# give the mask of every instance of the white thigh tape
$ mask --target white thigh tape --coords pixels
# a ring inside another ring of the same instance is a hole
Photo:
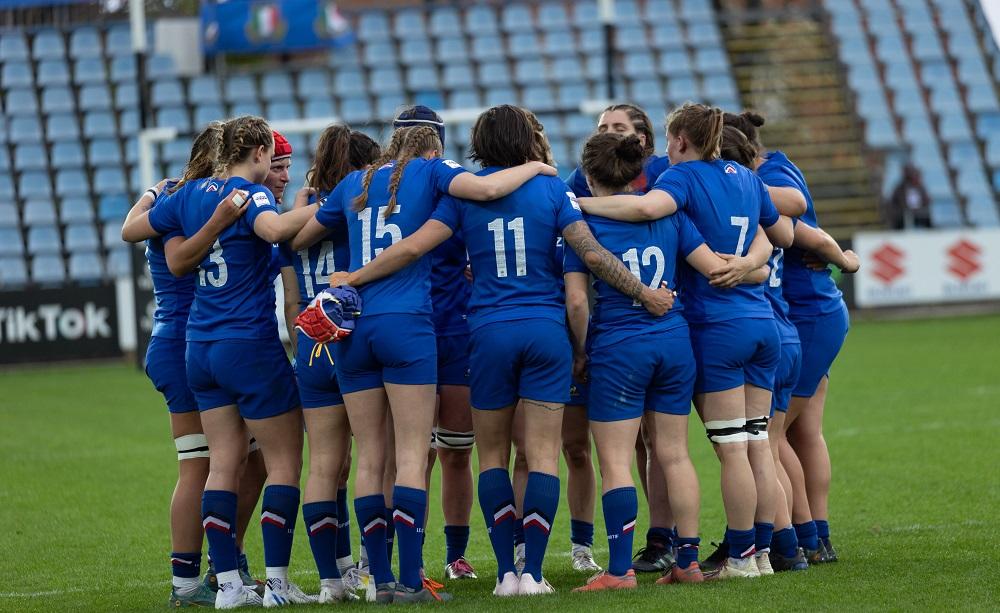
[[[749,438],[745,429],[746,422],[745,418],[737,418],[739,419],[710,421],[704,423],[707,435],[710,441],[716,444],[720,444],[746,442]]]
[[[252,453],[258,451],[260,448],[258,443],[255,438],[251,437],[249,442],[248,453]]]
[[[438,427],[436,430],[437,448],[456,450],[469,450],[474,446],[475,440],[474,432],[458,432]]]
[[[206,436],[200,433],[196,434],[183,435],[174,439],[179,461],[198,458],[205,458],[209,457],[209,450]]]

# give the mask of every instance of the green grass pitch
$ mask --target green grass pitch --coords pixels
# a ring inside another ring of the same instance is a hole
[[[449,586],[456,597],[449,609],[483,611],[546,608],[552,610],[647,610],[671,608],[694,610],[995,610],[1000,592],[995,563],[1000,539],[1000,316],[928,321],[856,323],[833,373],[825,429],[834,464],[830,525],[841,562],[759,580],[697,586],[654,587],[652,577],[642,577],[640,589],[628,594],[575,595],[568,592],[585,580],[569,568],[569,515],[564,504],[556,517],[545,573],[559,593],[533,600],[499,600],[490,596],[495,568],[478,506],[474,507],[469,555],[482,579]],[[124,365],[43,368],[0,372],[0,564],[0,611],[163,610],[169,593],[168,503],[175,472],[175,458],[162,400],[141,373]],[[723,529],[717,463],[694,417],[690,440],[703,491],[703,555]],[[292,564],[292,578],[314,594],[319,582],[303,530],[298,530]],[[434,494],[425,556],[431,576],[440,577],[444,548],[438,496]],[[263,572],[259,531],[253,527],[247,544],[253,570]],[[595,557],[606,563],[607,550],[598,502]],[[647,525],[640,513],[636,547]]]

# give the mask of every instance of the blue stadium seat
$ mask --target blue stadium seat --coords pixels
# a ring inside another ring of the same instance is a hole
[[[32,43],[32,55],[35,60],[60,60],[65,58],[65,44],[61,32],[54,30],[44,30],[37,33]]]
[[[617,0],[614,7],[615,11],[614,16],[614,22],[620,26],[625,25],[629,26],[638,24],[641,19],[641,12],[636,0]]]
[[[673,3],[669,2],[646,1],[645,6],[645,11],[643,15],[644,20],[652,25],[667,23],[673,23],[677,17]]]
[[[444,71],[442,75],[441,83],[443,87],[449,90],[460,89],[468,89],[474,87],[475,81],[471,66],[468,64],[455,62],[444,65]]]
[[[60,285],[65,282],[65,271],[62,258],[57,255],[50,255],[40,255],[32,259],[31,270],[31,276],[34,283],[41,285]]]
[[[396,38],[403,40],[419,38],[426,38],[427,34],[425,24],[423,11],[416,9],[404,9],[395,13],[394,19],[393,32]]]
[[[55,179],[55,192],[57,196],[62,197],[78,196],[87,194],[90,190],[89,182],[84,171],[76,169],[62,169],[57,171]]]
[[[80,136],[79,125],[75,115],[65,114],[54,114],[49,116],[46,125],[46,133],[48,142],[57,142],[79,140]]]
[[[564,29],[569,25],[570,21],[564,4],[553,2],[548,3],[543,3],[539,6],[537,23],[540,28],[548,31]]]
[[[505,85],[488,88],[484,95],[484,106],[490,107],[502,104],[520,104],[520,99],[515,89]]]
[[[958,64],[958,77],[961,82],[967,85],[989,84],[993,83],[991,77],[985,65],[980,57],[974,57],[972,58],[960,58]]]
[[[162,79],[153,82],[151,90],[151,103],[155,108],[159,108],[184,105],[187,102],[184,95],[184,91],[180,81],[176,79]]]
[[[401,93],[403,90],[403,79],[398,69],[394,66],[376,68],[371,74],[371,85],[373,93],[378,94]]]
[[[163,143],[161,146],[159,161],[171,164],[179,162],[186,163],[189,157],[190,147],[186,141],[182,140],[174,140]]]
[[[728,73],[729,69],[728,60],[724,51],[718,48],[701,48],[696,50],[695,55],[695,66],[697,70],[703,74],[724,73]]]
[[[96,111],[86,113],[84,117],[83,132],[84,136],[88,139],[107,138],[113,138],[117,136],[114,116],[109,112]]]
[[[106,269],[109,276],[117,278],[127,276],[131,273],[131,254],[128,246],[122,245],[123,246],[112,248],[109,252],[106,261]]]
[[[581,53],[590,54],[603,53],[605,48],[606,41],[604,31],[597,27],[591,27],[579,31],[579,49]]]
[[[69,278],[74,281],[84,283],[89,283],[99,281],[103,276],[103,264],[99,255],[95,252],[85,252],[81,253],[71,253],[69,260]]]
[[[939,228],[958,227],[963,225],[961,213],[954,200],[950,199],[936,199],[931,202],[931,220],[933,227]]]
[[[986,160],[989,165],[994,168],[1000,168],[1000,133],[995,133],[990,136],[986,142]]]
[[[894,103],[894,108],[897,114],[904,117],[916,115],[926,116],[927,110],[922,97],[919,95],[901,95],[898,91]]]
[[[222,99],[218,81],[214,76],[204,75],[192,78],[188,83],[187,88],[187,99],[196,104],[221,103]]]
[[[361,66],[361,62],[360,49],[358,44],[354,44],[350,46],[335,48],[329,53],[329,66],[335,69],[342,68],[355,68]]]
[[[333,82],[333,90],[339,97],[363,95],[367,93],[364,71],[359,69],[346,69],[340,71],[335,74]]]
[[[477,108],[482,106],[482,101],[478,90],[468,89],[460,89],[453,91],[449,97],[448,102],[449,108]]]
[[[380,42],[371,42],[365,46],[364,53],[364,64],[370,68],[374,68],[395,65],[397,61],[394,43],[378,41]]]
[[[503,41],[497,36],[485,35],[473,38],[472,51],[472,58],[479,62],[496,61],[505,59],[505,55]]]
[[[966,34],[959,34],[953,33],[949,35],[947,46],[949,54],[957,58],[980,57],[981,51],[976,37],[971,31]]]
[[[268,103],[265,115],[269,121],[286,120],[291,120],[300,118],[300,114],[298,106],[294,101],[284,100]]]
[[[226,103],[233,104],[241,102],[256,101],[258,97],[256,82],[252,76],[246,75],[236,75],[226,79],[223,86],[223,98]]]
[[[584,115],[574,113],[566,116],[563,132],[565,136],[572,138],[579,138],[588,136],[596,131],[596,122],[594,118]]]
[[[616,28],[614,40],[614,45],[617,50],[625,52],[638,51],[644,52],[649,49],[644,26],[627,26]]]
[[[434,53],[436,61],[446,67],[452,62],[463,61],[466,59],[469,53],[464,37],[450,37],[441,38],[436,41]]]
[[[520,3],[508,4],[501,9],[501,24],[504,31],[509,33],[522,32],[526,30],[533,30],[534,26],[534,22],[530,8],[528,5]]]
[[[996,90],[992,86],[979,84],[970,86],[967,92],[966,100],[969,110],[975,113],[1000,111],[1000,105],[998,105]]]
[[[55,209],[51,200],[47,199],[39,200],[28,200],[24,203],[23,218],[23,222],[26,227],[45,226],[53,226],[57,224],[57,219]]]
[[[946,87],[931,91],[930,106],[933,112],[940,114],[952,114],[964,112],[964,107],[953,86],[950,90]]]
[[[708,0],[681,0],[680,16],[686,21],[710,21],[715,17],[713,8]]]
[[[57,254],[62,251],[62,247],[58,229],[53,225],[47,225],[28,228],[27,235],[27,253],[31,255],[46,254]]]
[[[191,126],[186,108],[176,107],[174,108],[164,108],[157,111],[156,116],[156,125],[160,127],[174,127],[183,133],[191,131]],[[123,126],[123,133],[125,132]]]
[[[933,129],[928,119],[924,116],[915,115],[903,118],[903,129],[902,133],[905,140],[914,145],[923,144],[937,144]]]
[[[137,72],[134,57],[130,55],[119,56],[112,58],[110,66],[110,80],[114,83],[131,83],[135,81]]]
[[[426,106],[430,108],[444,108],[444,98],[442,93],[438,90],[426,90],[424,91],[418,91],[414,92],[412,102],[415,104]]]
[[[0,36],[0,61],[5,63],[12,61],[23,62],[29,60],[29,55],[27,43],[23,33],[15,30],[6,30]]]
[[[427,90],[436,90],[440,87],[436,68],[432,65],[428,66],[419,66],[411,68],[407,71],[407,89],[412,91]]]
[[[430,40],[421,38],[401,41],[400,46],[400,61],[403,66],[409,67],[413,66],[434,65],[434,56]]]
[[[660,51],[682,49],[684,48],[684,40],[678,26],[672,23],[657,23],[652,26],[651,41],[652,48]]]
[[[373,119],[372,108],[370,101],[367,97],[351,97],[342,99],[341,108],[342,119],[348,123],[365,123],[369,122]]]
[[[944,53],[939,39],[935,31],[928,31],[914,38],[913,42],[912,51],[914,58],[921,61],[932,60],[939,60],[944,58]]]
[[[6,113],[11,116],[19,116],[23,115],[35,117],[38,112],[38,104],[33,89],[15,89],[8,91],[6,99]]]
[[[107,75],[103,59],[99,58],[83,58],[75,61],[74,66],[74,81],[77,85],[98,84],[103,84],[107,82]]]
[[[550,72],[552,81],[559,83],[578,83],[583,72],[583,67],[578,57],[574,55],[557,58],[552,62]]]
[[[658,68],[661,75],[669,77],[689,77],[692,73],[692,69],[690,59],[687,53],[683,50],[678,50],[674,51],[668,51],[661,54]]]
[[[739,96],[735,86],[731,78],[728,74],[707,75],[702,82],[702,94],[718,106],[718,100],[738,100]]]
[[[3,258],[0,262],[0,286],[15,288],[25,286],[28,282],[28,276],[24,258],[19,257],[14,258]]]
[[[79,142],[71,141],[57,143],[53,145],[51,157],[52,166],[57,169],[76,169],[83,168],[85,164],[85,159],[83,154],[83,150]]]
[[[23,117],[15,117],[11,118],[9,126],[9,137],[11,142],[15,143],[28,143],[41,142],[43,139],[41,124],[36,116],[27,116]]]
[[[376,102],[376,117],[384,119],[390,119],[394,117],[398,109],[406,104],[406,98],[401,94],[387,94],[378,96]]]
[[[626,55],[624,62],[624,74],[629,77],[634,78],[640,78],[655,74],[655,64],[652,54],[645,52],[634,52]]]
[[[70,40],[69,55],[73,58],[100,58],[102,54],[102,45],[100,35],[96,28],[86,27],[81,27],[73,30],[70,34]]]
[[[0,256],[21,256],[24,252],[24,246],[20,232],[15,228],[0,227]]]
[[[599,24],[599,15],[596,1],[592,0],[584,0],[573,3],[573,14],[572,18],[574,26],[578,28],[593,27]]]
[[[547,83],[546,66],[543,61],[535,59],[519,60],[515,65],[514,82],[519,85],[538,85]]]
[[[663,106],[664,98],[661,82],[659,78],[654,77],[638,78],[631,81],[629,87],[629,100],[633,101],[640,106],[646,108],[650,107],[655,108]]]
[[[247,115],[256,116],[261,116],[263,113],[261,103],[256,99],[250,99],[236,102],[231,105],[229,116],[232,117],[238,117]]]
[[[308,118],[316,118],[333,117],[337,114],[332,101],[328,98],[306,99],[304,110],[304,116]]]
[[[92,252],[97,251],[100,247],[100,242],[95,227],[91,224],[78,224],[67,227],[65,234],[65,247],[68,252]]]
[[[381,11],[369,11],[361,14],[358,23],[357,36],[363,41],[381,40],[389,37],[390,33],[390,28],[388,18],[385,12]]]
[[[68,87],[50,87],[43,90],[42,95],[42,110],[44,114],[63,113],[75,113],[74,95]]]
[[[127,56],[133,54],[130,27],[126,24],[112,26],[108,29],[106,43],[106,51],[109,56]]]
[[[331,92],[329,75],[327,71],[323,69],[313,68],[302,70],[298,75],[296,82],[296,90],[300,99],[307,100],[317,97],[329,96]]]
[[[508,66],[506,62],[486,62],[480,64],[478,72],[480,86],[488,87],[507,86],[511,81],[511,77]]]
[[[686,30],[686,39],[689,45],[696,48],[700,46],[715,46],[722,49],[722,41],[719,33],[718,28],[714,22],[691,24]]]
[[[38,63],[37,78],[38,85],[43,87],[54,86],[65,86],[70,84],[68,65],[65,60],[45,60]]]
[[[64,224],[92,224],[94,221],[94,212],[88,197],[72,196],[63,199],[60,209],[60,221]]]
[[[117,222],[124,219],[131,205],[123,194],[107,194],[100,197],[98,208],[98,218],[102,223]]]
[[[110,110],[112,105],[110,95],[107,86],[103,84],[97,84],[95,85],[87,85],[81,88],[79,98],[80,110],[85,112],[99,110],[101,111]]]
[[[533,31],[524,32],[511,33],[508,38],[508,56],[516,59],[538,57],[540,46],[538,38]]]
[[[556,109],[557,105],[556,100],[551,88],[545,84],[538,86],[532,86],[524,88],[522,104],[526,107],[535,112],[548,112]]]
[[[18,208],[12,202],[0,202],[0,229],[9,228],[16,228],[19,224]]]
[[[557,103],[560,108],[573,109],[578,108],[582,101],[591,98],[591,93],[588,87],[585,83],[577,82],[573,82],[564,84],[558,88]]]
[[[941,117],[939,127],[939,131],[941,139],[947,142],[964,141],[971,140],[972,133],[964,114],[948,114]]]
[[[689,100],[696,100],[701,98],[697,81],[691,77],[678,76],[667,80],[667,89],[665,93],[668,100],[674,103],[680,103]]]
[[[93,183],[93,191],[101,195],[110,194],[124,194],[128,191],[126,182],[126,178],[121,168],[100,168],[95,172]]]
[[[29,88],[34,86],[34,77],[30,65],[25,62],[15,61],[8,61],[3,63],[2,69],[0,69],[0,79],[3,89],[8,90],[15,88]]]
[[[568,30],[551,30],[545,34],[544,40],[543,53],[548,56],[555,56],[560,57],[565,56],[569,56],[576,53],[576,43],[572,31]]]
[[[176,76],[177,71],[176,66],[172,57],[167,55],[153,55],[147,59],[147,73],[152,79],[169,78]]]
[[[453,7],[431,7],[430,11],[429,28],[430,34],[439,38],[456,36],[462,32],[462,24],[457,9]]]
[[[892,64],[908,63],[908,56],[905,48],[900,39],[885,37],[877,41],[876,46],[876,55],[884,62]]]
[[[956,168],[969,165],[981,165],[981,158],[977,146],[972,141],[967,142],[959,142],[953,143],[948,146],[947,156],[949,166]]]
[[[607,73],[607,66],[604,58],[596,55],[590,55],[585,58],[583,72],[587,78],[592,81],[603,81]]]
[[[11,167],[8,150],[4,143],[5,139],[5,134],[0,140],[0,172],[9,172]],[[0,198],[11,196],[12,198],[13,191],[9,183],[5,183],[0,194]],[[0,132],[3,132],[3,123],[0,119]]]

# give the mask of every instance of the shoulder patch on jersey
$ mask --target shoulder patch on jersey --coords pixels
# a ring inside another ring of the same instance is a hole
[[[732,164],[727,164],[725,167],[725,173],[728,174],[737,174],[738,171],[736,169]]]
[[[265,192],[261,192],[254,193],[252,198],[257,207],[265,206],[270,204],[270,200]]]
[[[443,159],[443,163],[451,168],[455,169],[459,169],[463,167],[458,163],[450,159]]]
[[[578,202],[577,197],[574,192],[570,191],[565,192],[569,199],[573,208],[580,212],[581,208]]]
[[[218,184],[214,182],[209,182],[209,183],[205,189],[209,193],[217,191],[219,188]]]

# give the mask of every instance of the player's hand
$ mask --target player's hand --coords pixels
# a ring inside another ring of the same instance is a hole
[[[296,194],[293,203],[293,209],[299,209],[309,205],[309,197],[315,196],[317,191],[314,187],[306,186],[299,189]]]
[[[589,377],[588,366],[588,358],[586,353],[574,354],[573,363],[573,369],[572,374],[574,379],[585,384],[587,382]]]
[[[829,268],[829,263],[825,260],[821,258],[816,254],[811,252],[804,252],[802,256],[802,260],[806,267],[814,271],[820,272],[825,271]]]
[[[724,265],[710,272],[710,285],[722,288],[731,288],[736,286],[742,281],[744,277],[754,269],[752,261],[748,257],[738,256],[732,254],[716,253],[719,257],[726,261]]]
[[[337,287],[343,285],[350,285],[349,281],[350,273],[343,271],[333,273],[330,277],[329,282],[331,287]]]
[[[550,176],[558,176],[558,172],[556,168],[547,164],[537,161],[532,162],[532,164],[536,166],[539,175]]]
[[[860,261],[858,255],[852,250],[846,250],[843,252],[845,260],[845,265],[840,267],[843,273],[856,273],[860,267]]]
[[[464,269],[464,276],[466,280],[470,283],[472,283],[474,278],[473,276],[473,272],[470,265],[467,265]]]
[[[218,204],[209,221],[218,229],[225,229],[245,214],[247,208],[246,204],[249,198],[248,191],[235,189],[225,198]]]
[[[655,290],[644,286],[641,294],[639,300],[647,311],[657,317],[661,316],[671,309],[675,298],[676,293],[668,287],[666,283],[662,282],[661,287]]]

